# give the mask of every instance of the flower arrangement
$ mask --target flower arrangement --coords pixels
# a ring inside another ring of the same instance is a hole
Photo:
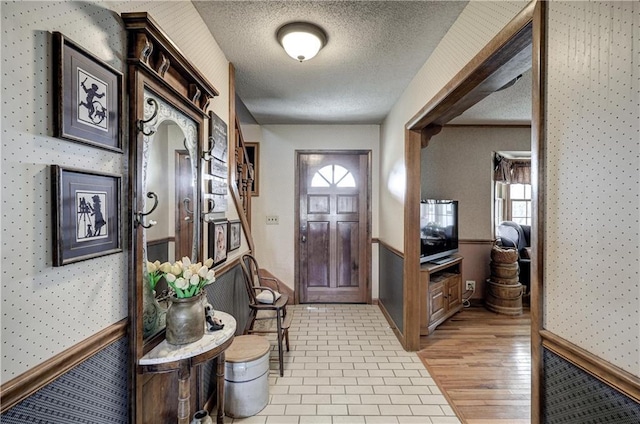
[[[188,257],[183,257],[181,261],[176,261],[173,265],[168,262],[160,264],[159,261],[153,262],[147,262],[147,269],[149,276],[150,285],[153,291],[161,277],[164,277],[170,288],[177,298],[188,298],[198,295],[206,285],[215,281],[215,272],[212,268],[214,259],[210,258],[203,263],[192,263]]]

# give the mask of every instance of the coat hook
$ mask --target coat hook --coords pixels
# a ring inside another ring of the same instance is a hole
[[[187,197],[186,196],[183,200],[184,207],[186,211],[189,215],[193,215],[193,210],[190,210],[189,207],[191,201],[192,200]],[[186,217],[185,220],[188,220],[188,217]]]
[[[208,141],[209,139],[210,146],[209,150],[205,152],[202,153],[202,158],[206,160],[207,160],[211,159],[212,153],[215,147],[215,140],[213,136],[209,136]]]
[[[144,136],[149,136],[155,134],[155,130],[151,129],[147,131],[144,130],[144,125],[150,122],[155,119],[158,113],[159,106],[156,100],[152,98],[148,98],[147,101],[148,104],[153,106],[154,110],[152,115],[149,119],[145,120],[141,119],[137,121],[137,127],[138,131],[142,132]]]
[[[202,215],[204,215],[204,221],[206,222],[210,222],[214,220],[208,215],[214,212],[215,206],[215,200],[210,198],[207,198],[203,200],[210,206],[208,211],[206,212],[202,212]]]
[[[154,212],[158,205],[158,199],[157,195],[153,192],[148,192],[146,196],[151,199],[154,199],[154,204],[150,211],[145,213],[140,211],[136,213],[136,217],[135,222],[136,226],[141,226],[144,228],[149,228],[157,224],[157,222],[153,220],[150,220],[148,226],[144,222],[144,216],[147,216]]]

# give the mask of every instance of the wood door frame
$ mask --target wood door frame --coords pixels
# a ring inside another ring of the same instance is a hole
[[[372,234],[372,212],[371,208],[372,200],[372,150],[350,149],[347,150],[295,150],[295,198],[294,213],[295,217],[294,228],[294,281],[295,301],[296,305],[300,303],[301,284],[299,260],[300,258],[300,249],[299,245],[300,235],[300,170],[299,163],[301,155],[316,154],[327,154],[342,155],[346,154],[355,155],[367,155],[367,187],[366,222],[365,254],[366,258],[364,266],[366,267],[366,303],[371,305],[372,299],[371,270],[372,258],[372,250],[371,246]]]
[[[421,171],[420,150],[428,145],[429,140],[441,130],[443,125],[503,85],[509,69],[518,69],[525,58],[521,53],[523,43],[531,44],[532,92],[532,113],[531,136],[532,158],[532,218],[533,222],[532,241],[535,256],[532,261],[531,292],[532,380],[531,405],[531,423],[541,423],[543,367],[541,335],[543,312],[543,273],[544,223],[545,131],[546,8],[545,1],[533,0],[502,30],[439,92],[405,125],[405,163],[407,177],[404,214],[404,300],[403,317],[405,324],[403,339],[405,350],[419,350],[420,330],[420,278],[419,247],[414,240],[419,231],[419,214]]]
[[[185,158],[189,158],[189,151],[183,149],[179,150],[175,150],[174,179],[174,262],[182,257],[178,252],[178,251],[182,252],[182,249],[178,249],[178,243],[182,244],[182,232],[180,224],[182,220],[180,217],[180,211],[183,201],[178,194],[181,194],[182,180],[181,181],[182,174],[178,171],[182,169],[181,159]],[[194,235],[192,230],[191,240],[191,246],[193,246],[193,241]],[[194,208],[194,200],[190,199],[191,208]],[[191,224],[193,225],[193,219],[195,219],[195,212],[192,216]],[[189,257],[193,256],[193,252],[190,252]]]

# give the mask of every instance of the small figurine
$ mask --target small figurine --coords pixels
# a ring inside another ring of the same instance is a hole
[[[204,307],[205,309],[205,318],[208,325],[208,331],[216,331],[224,328],[224,324],[222,323],[220,319],[214,316],[214,310],[211,304],[207,302]]]

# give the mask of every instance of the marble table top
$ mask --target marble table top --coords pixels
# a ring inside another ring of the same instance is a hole
[[[221,311],[215,311],[214,316],[219,319],[224,324],[224,328],[220,330],[212,332],[206,331],[203,337],[199,341],[184,345],[171,345],[164,340],[139,360],[139,365],[152,365],[172,362],[192,357],[208,351],[221,345],[231,338],[235,334],[236,328],[236,321],[233,316]]]

